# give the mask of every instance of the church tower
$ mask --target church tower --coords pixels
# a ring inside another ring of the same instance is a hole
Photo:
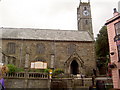
[[[78,27],[78,31],[82,30],[86,30],[87,31],[93,36],[92,24],[91,11],[90,5],[90,1],[86,2],[81,2],[81,0],[80,1],[80,3],[78,8],[77,9],[77,19]]]

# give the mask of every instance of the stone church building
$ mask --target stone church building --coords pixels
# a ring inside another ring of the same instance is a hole
[[[63,69],[65,73],[77,75],[76,74],[92,75],[92,70],[96,68],[95,57],[94,42],[92,26],[92,20],[91,15],[90,2],[80,2],[80,4],[78,8],[77,9],[77,16],[78,30],[61,30],[43,29],[23,28],[0,28],[2,31],[2,54],[3,52],[2,58],[2,62],[5,64],[13,64],[19,67],[26,68],[26,67],[30,68],[31,66],[31,62],[39,61],[48,63],[47,64],[47,67],[56,69],[57,68]]]

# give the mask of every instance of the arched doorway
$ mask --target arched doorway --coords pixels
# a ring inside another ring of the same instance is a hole
[[[78,74],[79,70],[79,66],[77,62],[75,61],[77,60],[73,60],[70,67],[71,69],[71,74],[76,75]]]

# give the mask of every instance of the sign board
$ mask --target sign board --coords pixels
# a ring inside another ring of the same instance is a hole
[[[31,68],[34,69],[47,69],[47,63],[45,62],[37,61],[35,62],[31,62]]]
[[[33,62],[31,62],[31,68],[34,68],[35,67],[35,63]]]
[[[43,68],[46,69],[47,69],[47,63],[44,63]]]

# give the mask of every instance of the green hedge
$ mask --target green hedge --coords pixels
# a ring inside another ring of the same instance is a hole
[[[23,68],[19,68],[12,64],[8,64],[7,66],[9,70],[8,73],[22,72],[24,72],[24,69]],[[30,72],[38,72],[45,73],[49,73],[50,69],[49,68],[47,69],[32,69],[28,71]],[[61,69],[57,69],[53,70],[53,75],[58,75],[62,73],[63,73],[65,72]]]

